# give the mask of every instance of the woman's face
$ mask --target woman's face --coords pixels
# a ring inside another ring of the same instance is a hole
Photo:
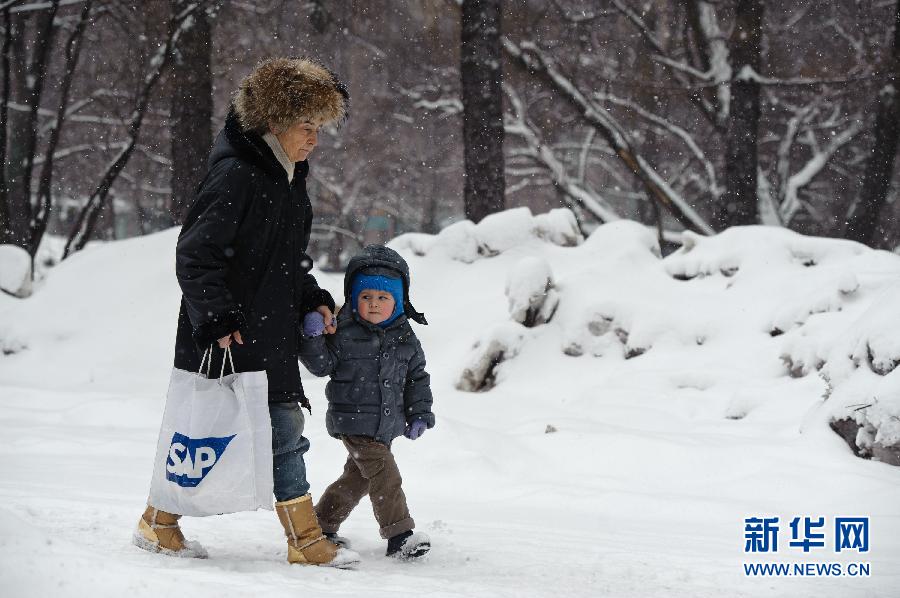
[[[300,121],[279,132],[273,131],[278,140],[292,162],[298,162],[306,160],[317,144],[319,128],[322,125],[310,122]]]

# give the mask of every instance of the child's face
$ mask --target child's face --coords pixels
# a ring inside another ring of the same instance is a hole
[[[395,301],[391,293],[387,291],[370,289],[363,289],[358,296],[357,310],[361,318],[373,324],[378,324],[388,319],[393,313],[395,306]]]

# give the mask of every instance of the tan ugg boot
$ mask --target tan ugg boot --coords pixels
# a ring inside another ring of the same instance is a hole
[[[133,543],[140,548],[153,552],[186,558],[207,558],[207,552],[199,543],[185,540],[178,523],[181,516],[159,510],[148,505],[133,535]]]
[[[313,508],[311,496],[308,494],[289,501],[276,502],[275,508],[288,540],[288,562],[293,563],[349,568],[357,564],[360,559],[358,554],[345,548],[338,547],[323,535]]]

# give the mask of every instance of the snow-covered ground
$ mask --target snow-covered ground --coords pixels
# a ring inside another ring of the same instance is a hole
[[[852,416],[863,428],[858,441],[889,444],[896,437],[900,396],[900,326],[897,315],[900,257],[843,241],[807,238],[769,227],[734,229],[710,239],[691,237],[685,249],[660,260],[652,233],[629,221],[602,226],[582,243],[564,210],[535,217],[518,209],[473,224],[457,223],[437,236],[407,235],[392,243],[411,262],[413,300],[431,324],[417,327],[431,371],[438,425],[414,443],[401,438],[394,444],[413,516],[434,542],[426,562],[406,564],[386,560],[368,503],[362,503],[343,529],[365,560],[356,572],[288,566],[281,528],[271,511],[184,520],[186,535],[203,542],[211,555],[207,561],[178,560],[145,553],[129,543],[146,498],[171,361],[179,294],[173,271],[176,231],[91,247],[53,269],[27,301],[0,295],[0,590],[3,596],[407,596],[896,596],[900,585],[900,468],[856,457],[827,424],[834,417]],[[304,377],[314,408],[306,429],[313,445],[307,461],[314,497],[338,474],[345,457],[343,447],[324,433],[324,380]],[[870,577],[747,577],[743,563],[857,563],[870,563]],[[835,552],[835,517],[869,517],[869,553]],[[744,553],[747,517],[780,517],[777,553]],[[806,552],[789,546],[793,517],[825,517],[825,547]],[[341,276],[318,273],[319,283],[339,295]],[[536,323],[522,326],[530,307]]]

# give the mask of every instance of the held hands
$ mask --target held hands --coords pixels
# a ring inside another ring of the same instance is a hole
[[[424,433],[427,428],[427,426],[425,422],[419,419],[417,419],[407,425],[405,430],[404,435],[411,440],[415,440],[420,437]]]
[[[309,337],[318,337],[324,333],[331,334],[336,330],[335,325],[335,320],[332,314],[330,318],[332,332],[328,332],[328,327],[325,323],[324,314],[320,311],[306,313],[304,317],[303,322],[303,335]],[[320,310],[324,308],[330,315],[331,313],[326,306],[321,306]]]
[[[239,344],[243,344],[243,340],[239,331],[234,331],[234,332],[222,338],[218,339],[218,346],[222,349],[229,347],[232,343],[232,338]]]
[[[336,320],[335,316],[329,308],[328,306],[322,305],[317,308],[317,313],[321,314],[324,326],[324,333],[329,335],[336,333]]]

